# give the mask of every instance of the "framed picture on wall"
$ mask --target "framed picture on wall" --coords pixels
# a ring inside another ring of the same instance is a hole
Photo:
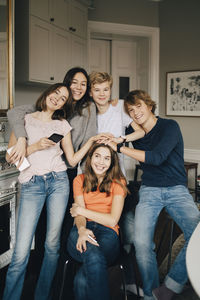
[[[167,75],[166,98],[166,115],[183,116],[200,116],[200,71],[185,71],[181,72],[168,72]]]

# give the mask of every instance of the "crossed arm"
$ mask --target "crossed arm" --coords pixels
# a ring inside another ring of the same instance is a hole
[[[87,241],[95,245],[95,246],[99,246],[99,244],[92,241],[87,235],[91,235],[95,240],[95,237],[92,231],[86,228],[86,218],[87,218],[105,226],[107,226],[114,227],[118,222],[120,218],[124,204],[124,196],[122,195],[114,195],[113,198],[111,212],[109,213],[102,213],[90,210],[86,208],[85,207],[84,197],[85,196],[81,195],[75,197],[75,202],[70,210],[72,217],[75,217],[75,223],[77,227],[79,236],[78,238],[76,247],[78,251],[82,252],[81,253],[87,249],[86,242]]]

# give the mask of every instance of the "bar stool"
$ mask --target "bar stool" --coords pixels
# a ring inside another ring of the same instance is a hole
[[[195,186],[194,184],[195,188],[193,189],[194,188],[190,188],[188,187],[189,190],[195,194],[195,202],[197,202],[198,191],[197,190],[197,175],[198,163],[190,162],[184,162],[184,166],[186,171],[187,177],[187,182],[188,180],[189,170],[192,169],[194,169],[195,173]]]

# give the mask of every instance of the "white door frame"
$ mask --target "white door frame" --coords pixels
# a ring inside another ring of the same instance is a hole
[[[159,32],[160,32],[158,27],[151,27],[134,25],[122,24],[104,22],[88,21],[88,57],[89,59],[89,54],[91,34],[94,32],[97,33],[105,33],[121,35],[136,36],[146,37],[149,38],[149,52],[150,50],[149,57],[149,92],[153,100],[157,101],[157,109],[156,114],[159,114],[159,47],[160,41]]]

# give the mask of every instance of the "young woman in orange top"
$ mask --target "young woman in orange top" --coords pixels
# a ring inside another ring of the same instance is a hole
[[[72,217],[75,217],[75,224],[72,229],[69,236],[67,248],[71,256],[82,264],[75,277],[74,284],[75,300],[106,300],[110,299],[109,292],[107,270],[107,266],[113,263],[119,253],[118,222],[122,212],[124,201],[127,191],[125,178],[120,168],[117,154],[107,145],[95,143],[91,148],[86,159],[85,173],[77,176],[74,180],[74,184],[73,189],[75,202],[70,210]]]

